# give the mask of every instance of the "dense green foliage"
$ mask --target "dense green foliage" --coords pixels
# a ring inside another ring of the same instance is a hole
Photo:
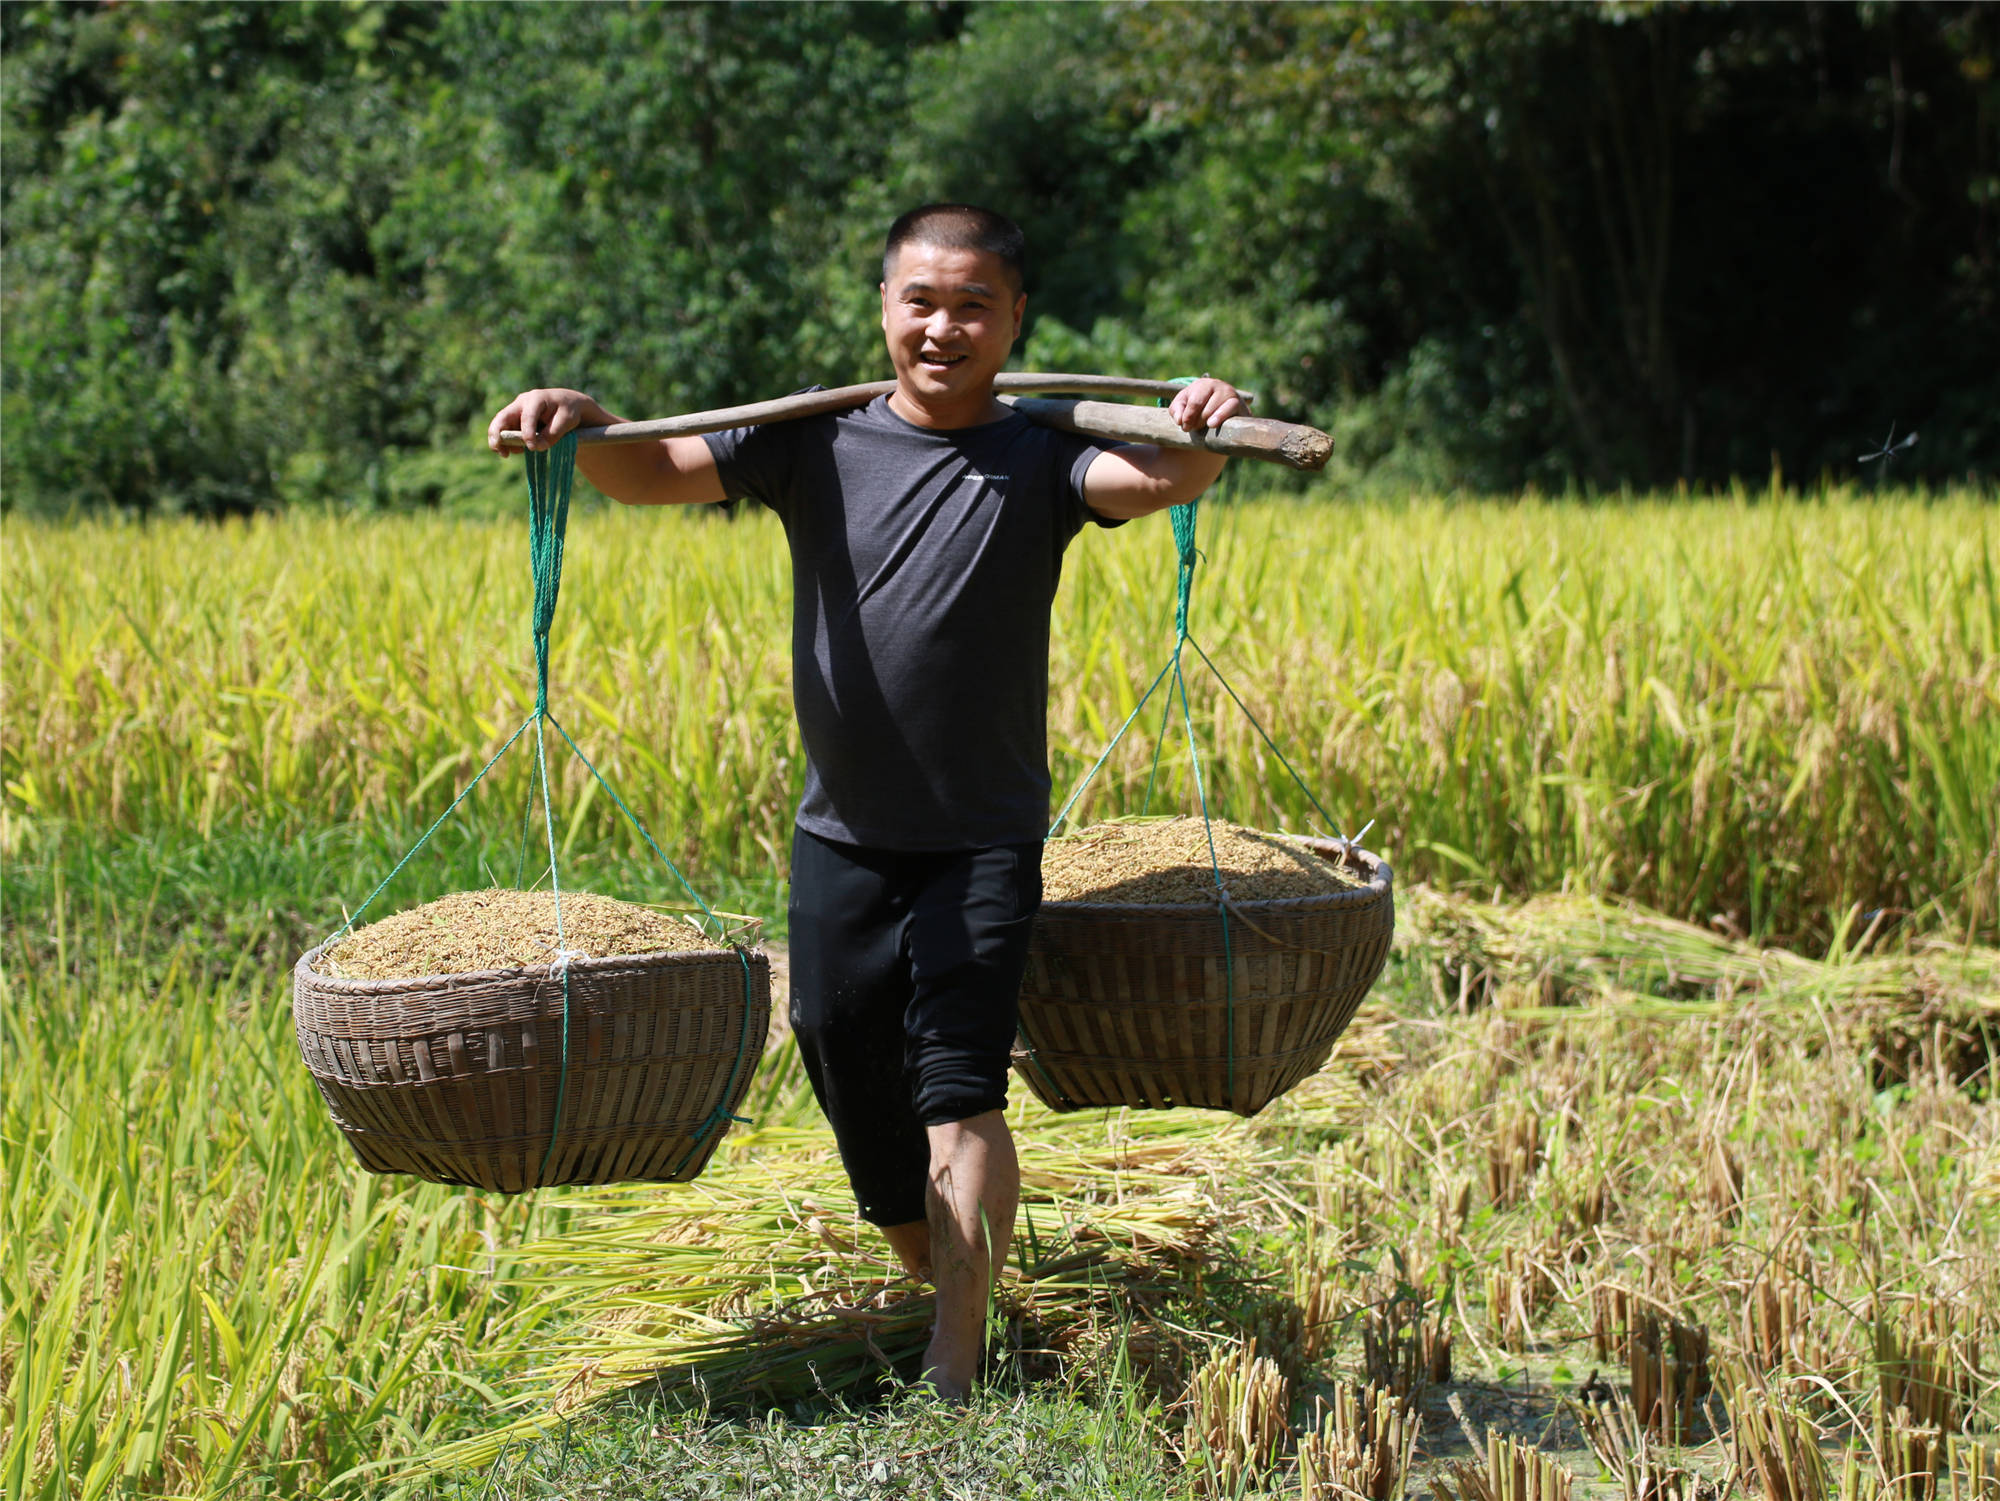
[[[1973,4],[1830,6],[741,6],[327,4],[8,5],[4,10],[4,406],[8,503],[234,510],[311,497],[440,502],[477,486],[469,439],[498,399],[532,381],[581,383],[632,414],[662,413],[881,372],[872,258],[889,215],[925,197],[972,196],[1014,211],[1037,249],[1027,363],[1167,374],[1212,367],[1263,391],[1265,409],[1334,429],[1343,480],[1498,487],[1713,479],[1735,473],[1846,471],[1890,426],[1922,432],[1893,479],[1991,475],[1999,463],[2000,105],[1993,12]]]

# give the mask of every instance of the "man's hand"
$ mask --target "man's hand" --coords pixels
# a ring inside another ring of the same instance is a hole
[[[1143,444],[1105,451],[1093,461],[1085,476],[1084,499],[1093,511],[1108,518],[1133,518],[1198,498],[1218,476],[1226,460],[1223,455]],[[1184,386],[1169,404],[1167,412],[1184,431],[1211,430],[1230,417],[1248,415],[1248,404],[1230,383],[1205,376]]]
[[[710,450],[702,437],[680,437],[649,442],[581,447],[577,462],[585,477],[606,496],[625,504],[706,504],[724,500],[723,486]],[[489,448],[503,455],[521,450],[515,443],[501,440],[502,431],[519,430],[528,449],[545,450],[576,428],[608,425],[623,421],[585,393],[565,388],[538,388],[518,395],[493,417],[487,436]]]
[[[1184,431],[1213,429],[1232,416],[1249,416],[1249,404],[1231,384],[1208,376],[1204,376],[1185,385],[1168,405],[1167,412]]]
[[[501,440],[502,431],[517,430],[524,434],[528,449],[545,450],[567,433],[579,427],[608,425],[619,420],[586,393],[565,388],[538,388],[518,395],[498,412],[489,425],[487,439],[490,450],[504,455],[521,450],[514,443]]]

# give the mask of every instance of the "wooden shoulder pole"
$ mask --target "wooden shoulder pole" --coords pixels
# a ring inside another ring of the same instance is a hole
[[[1000,374],[995,383],[1002,397],[1032,421],[1106,441],[1146,443],[1264,460],[1307,471],[1322,469],[1331,451],[1331,439],[1316,429],[1255,417],[1230,418],[1213,431],[1186,433],[1163,410],[1090,400],[1028,399],[1013,393],[1033,391],[1088,391],[1140,397],[1171,397],[1179,388],[1175,383],[1102,376],[1012,372]],[[708,433],[852,409],[896,390],[893,380],[795,394],[775,400],[666,418],[578,429],[579,444],[629,443]],[[502,432],[502,442],[521,447],[524,438],[518,430]]]
[[[1184,431],[1164,410],[1093,401],[1001,397],[1033,421],[1091,438],[1197,450],[1273,462],[1301,471],[1322,470],[1331,454],[1331,437],[1317,429],[1254,416],[1228,418],[1213,430]]]

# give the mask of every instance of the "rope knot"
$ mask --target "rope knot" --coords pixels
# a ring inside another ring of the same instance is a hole
[[[693,1140],[698,1143],[704,1140],[718,1126],[726,1122],[741,1124],[752,1124],[752,1118],[734,1114],[722,1105],[717,1105],[693,1134]]]

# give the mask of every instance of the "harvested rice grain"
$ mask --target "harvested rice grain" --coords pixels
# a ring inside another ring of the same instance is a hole
[[[1101,823],[1047,843],[1043,858],[1044,900],[1166,905],[1213,902],[1218,894],[1205,822],[1195,816],[1161,820]],[[1215,862],[1231,899],[1236,902],[1317,896],[1352,889],[1361,883],[1345,870],[1291,840],[1217,820],[1213,824]]]
[[[323,972],[336,977],[375,980],[402,979],[548,964],[558,955],[554,898],[550,892],[497,889],[455,893],[360,928],[322,955]],[[720,946],[682,918],[603,896],[565,891],[561,896],[562,948],[591,958],[714,948]]]

